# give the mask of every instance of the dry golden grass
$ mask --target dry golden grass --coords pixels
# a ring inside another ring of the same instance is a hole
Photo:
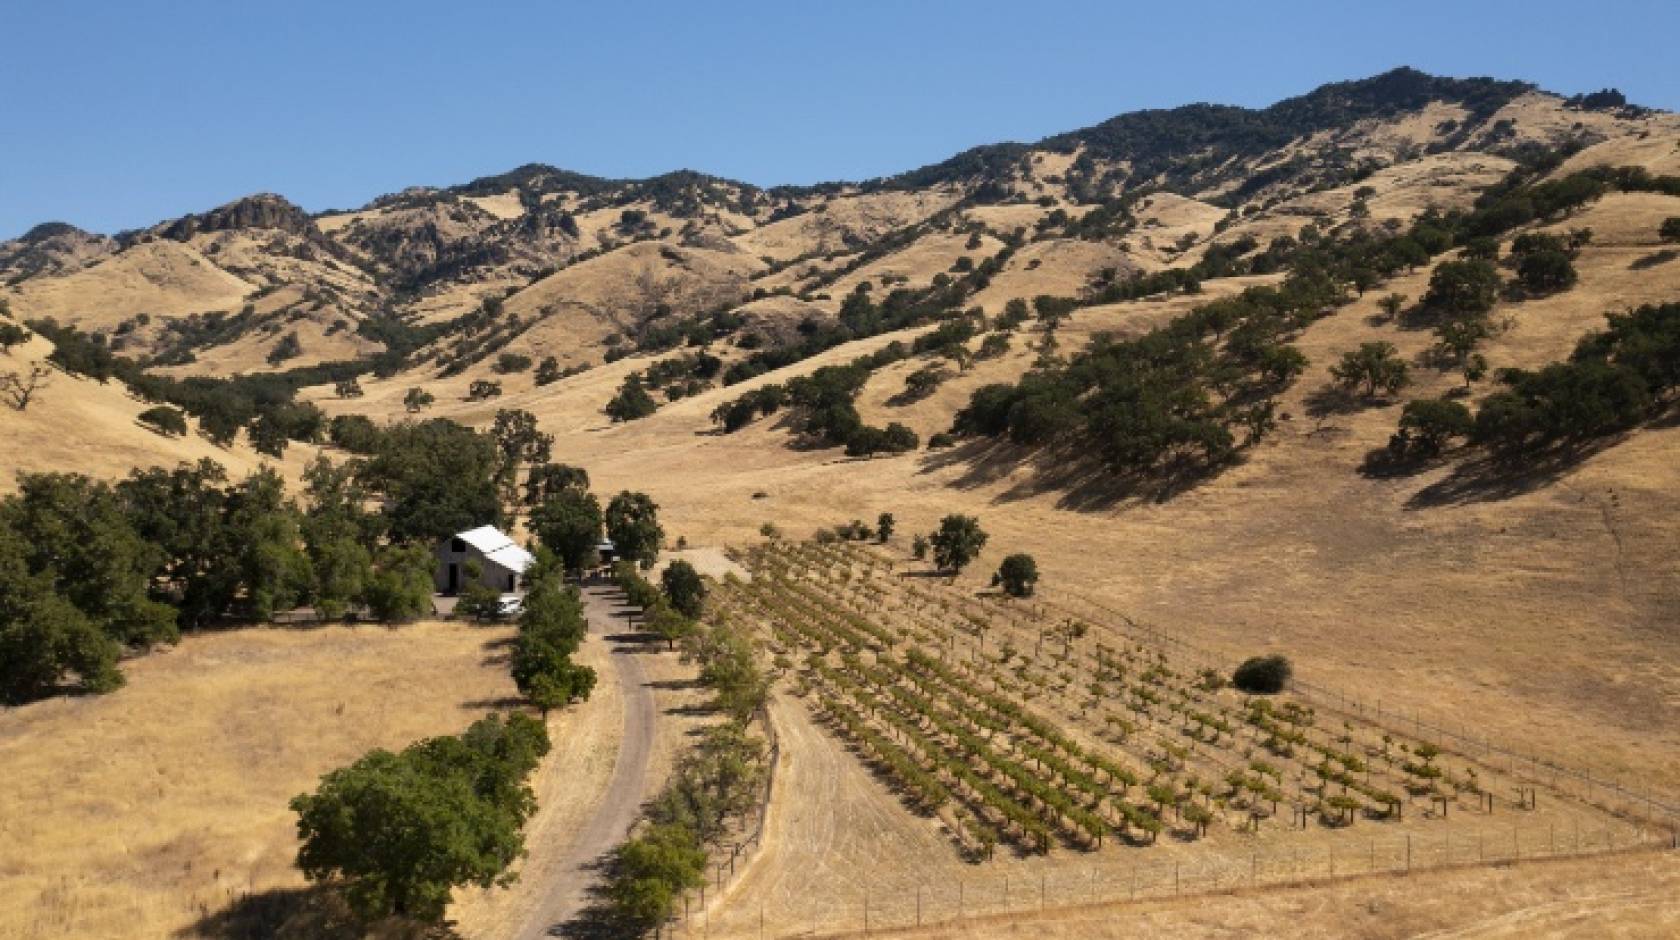
[[[926,288],[937,274],[944,273],[954,277],[950,270],[958,258],[966,256],[975,264],[996,253],[1003,245],[994,238],[983,236],[976,248],[968,248],[969,236],[942,233],[923,236],[901,250],[863,266],[839,279],[823,290],[834,298],[832,304],[837,310],[839,301],[852,292],[859,283],[869,280],[875,288],[884,292],[900,288]],[[895,281],[889,285],[883,281],[883,277],[892,277]]]
[[[1672,853],[1632,853],[1599,859],[1549,861],[1411,874],[1364,876],[1279,889],[1241,890],[1173,899],[971,919],[924,929],[874,931],[871,935],[913,938],[972,938],[992,940],[1027,936],[1052,940],[1080,938],[1289,936],[1307,938],[1419,938],[1666,937],[1680,932],[1680,858]],[[734,936],[754,936],[750,928]]]
[[[62,277],[31,279],[16,287],[0,290],[0,297],[9,300],[14,316],[21,320],[49,317],[87,329],[109,328],[141,312],[157,317],[173,317],[216,310],[236,310],[255,286],[222,270],[191,246],[164,239],[155,239],[112,256],[92,266]]]
[[[917,192],[883,192],[859,195],[844,195],[822,202],[820,210],[808,211],[797,216],[764,225],[738,237],[735,243],[754,256],[785,260],[809,254],[852,250],[846,236],[870,240],[926,218],[957,201],[961,194],[952,189]]]
[[[319,776],[375,747],[400,748],[423,736],[457,732],[513,693],[503,652],[495,647],[510,631],[427,622],[402,628],[332,626],[306,630],[256,629],[186,638],[179,647],[125,663],[128,686],[107,696],[53,700],[0,712],[0,763],[7,771],[0,785],[0,935],[49,938],[169,936],[246,894],[297,889],[305,883],[295,868],[295,818],[285,805],[292,796],[313,788]]]
[[[1139,268],[1132,255],[1116,246],[1105,243],[1079,240],[1052,240],[1027,244],[1007,261],[1002,271],[992,278],[989,286],[975,295],[972,302],[993,315],[1000,314],[1010,299],[1021,298],[1028,301],[1041,294],[1064,297],[1077,297],[1089,287],[1093,277],[1112,268],[1121,279]]]
[[[505,302],[508,313],[540,320],[506,347],[510,351],[524,353],[538,359],[553,355],[565,364],[593,359],[606,336],[633,329],[654,315],[660,305],[683,310],[707,310],[723,302],[743,300],[748,279],[763,263],[748,254],[642,242],[569,266],[513,295]],[[474,377],[480,377],[487,364],[480,364]]]
[[[1046,856],[1022,855],[1001,847],[992,861],[973,865],[958,858],[949,810],[922,818],[902,810],[901,798],[868,771],[831,732],[819,732],[791,696],[776,706],[785,758],[778,808],[762,853],[751,872],[709,916],[713,930],[744,933],[760,915],[775,934],[858,926],[866,897],[876,926],[914,924],[918,912],[929,918],[1155,896],[1244,882],[1283,883],[1327,875],[1395,870],[1586,849],[1596,851],[1642,838],[1629,824],[1563,793],[1543,787],[1533,809],[1519,811],[1504,800],[1520,782],[1492,763],[1478,767],[1479,780],[1502,804],[1492,814],[1458,807],[1445,817],[1414,804],[1399,821],[1363,822],[1348,829],[1296,829],[1273,819],[1251,833],[1218,825],[1196,841],[1165,835],[1153,846],[1130,846],[1117,837],[1095,850],[1054,849]],[[1110,750],[1112,743],[1099,744],[1100,720],[1052,693],[1034,697],[1030,707],[1087,747]],[[904,571],[921,567],[891,552],[898,575],[876,574],[869,595],[881,611],[873,622],[891,629],[914,620],[899,600]],[[1012,644],[1024,659],[1059,668],[1036,656],[1032,624],[1019,628],[999,618],[987,635],[988,650]],[[1357,747],[1376,747],[1379,730],[1357,719],[1348,730]],[[967,661],[976,650],[959,635],[948,651],[951,659]],[[1038,623],[1059,623],[1067,611],[1050,610]],[[1217,695],[1233,705],[1242,697],[1228,690]],[[1403,746],[1410,733],[1394,727]],[[960,608],[960,592],[945,597]]]
[[[279,463],[256,453],[242,439],[229,449],[215,446],[194,431],[181,438],[162,435],[139,424],[135,419],[149,405],[128,395],[119,382],[104,384],[55,370],[25,412],[5,404],[0,409],[0,493],[14,490],[19,472],[76,472],[110,480],[125,476],[134,468],[165,466],[207,458],[223,465],[233,479],[239,479],[263,464],[277,464],[285,474],[295,478],[318,451],[310,445],[293,444]],[[18,371],[47,358],[53,347],[47,340],[38,337],[0,356],[0,372]]]
[[[1415,271],[1311,326],[1297,343],[1313,364],[1283,401],[1281,429],[1241,465],[1170,499],[1086,481],[1052,483],[1061,466],[997,448],[850,461],[833,449],[795,450],[777,419],[723,437],[710,432],[709,412],[749,388],[859,355],[916,331],[849,344],[779,374],[668,405],[648,419],[614,427],[600,412],[625,375],[651,361],[635,356],[537,390],[527,377],[509,378],[504,397],[480,404],[460,401],[471,374],[434,382],[417,373],[366,383],[367,398],[323,407],[400,419],[403,390],[422,383],[440,397],[432,413],[486,426],[499,407],[529,408],[556,438],[555,459],[587,467],[599,492],[644,489],[660,502],[667,533],[701,543],[747,544],[767,520],[793,533],[893,511],[905,540],[951,511],[978,513],[992,541],[961,584],[978,586],[1006,552],[1033,552],[1048,584],[1088,595],[1232,661],[1263,650],[1289,653],[1304,680],[1349,690],[1379,690],[1386,705],[1617,778],[1680,786],[1680,571],[1680,491],[1675,487],[1680,430],[1670,423],[1640,430],[1580,459],[1491,480],[1456,474],[1450,461],[1405,478],[1361,475],[1360,462],[1389,438],[1404,398],[1447,393],[1461,380],[1422,364],[1430,332],[1378,317],[1376,293],[1422,296],[1429,272]],[[1462,926],[1466,935],[1583,932],[1661,933],[1675,918],[1661,899],[1678,877],[1671,862],[1640,864],[1615,859],[1321,886],[1235,899],[1230,915],[1195,902],[1151,904],[1148,921],[1120,920],[1144,932],[1406,933]],[[950,846],[782,703],[786,756],[772,825],[778,834],[717,916],[751,933],[752,897],[804,898],[812,905],[849,903],[824,885],[868,874],[905,883],[951,857]],[[1608,197],[1558,227],[1592,226],[1577,288],[1553,297],[1500,305],[1495,318],[1509,326],[1486,345],[1492,366],[1532,366],[1559,359],[1612,308],[1680,297],[1680,261],[1660,261],[1655,224],[1680,212],[1680,200],[1632,193]],[[769,288],[845,262],[817,260],[754,281],[760,258],[842,250],[846,233],[872,237],[929,215],[956,198],[950,192],[836,197],[826,208],[734,236],[740,255],[683,248],[703,284]],[[563,271],[509,300],[510,311],[553,314],[510,349],[572,361],[593,358],[601,338],[633,321],[635,278],[659,246],[642,244]],[[1020,251],[983,299],[992,314],[1012,295],[1074,294],[1094,267],[1162,264],[1166,245],[1187,232],[1205,241],[1224,210],[1205,201],[1157,195],[1126,256],[1103,246],[1032,244]],[[1567,165],[1636,162],[1673,173],[1675,129],[1670,115],[1626,123],[1529,97],[1506,108],[1520,140],[1558,140],[1582,126],[1608,138]],[[114,474],[137,462],[173,462],[177,443],[126,434],[133,417],[108,396],[86,401],[97,445],[57,437],[48,422],[0,414],[32,443],[20,466],[78,466],[90,451]],[[1405,218],[1430,205],[1458,206],[1508,166],[1498,157],[1440,153],[1370,177],[1372,219]],[[1025,332],[1006,357],[977,365],[922,403],[891,404],[913,362],[882,369],[859,399],[866,420],[902,420],[924,434],[943,429],[978,384],[1014,378],[1033,360]],[[1339,353],[1371,339],[1392,341],[1414,364],[1417,384],[1395,400],[1335,405],[1319,394]],[[1067,353],[1101,330],[1137,331],[1252,280],[1208,282],[1205,297],[1141,301],[1079,310],[1060,332]],[[1217,236],[1294,234],[1306,221],[1345,219],[1350,186],[1288,199]],[[1366,132],[1378,150],[1422,142],[1447,115],[1430,112]],[[518,904],[518,895],[461,902],[462,924],[490,935]],[[1067,936],[1099,935],[1114,911],[995,928]],[[968,210],[1000,232],[1033,222],[1046,210],[1030,203]],[[573,753],[583,790],[606,745],[580,726]],[[481,284],[432,297],[429,317],[471,307]],[[925,239],[875,267],[911,264],[925,274],[936,242]],[[616,210],[582,216],[587,243],[616,224]],[[1037,165],[1034,190],[1060,198],[1055,165]],[[764,302],[765,319],[804,316],[798,301]],[[1414,885],[1430,885],[1439,907],[1416,902]],[[679,273],[650,261],[655,279]],[[708,221],[717,231],[749,220]],[[74,408],[55,420],[85,421]]]

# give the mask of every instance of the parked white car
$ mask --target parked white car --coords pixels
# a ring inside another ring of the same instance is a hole
[[[510,618],[519,616],[523,609],[523,596],[518,594],[502,594],[499,599],[497,609],[498,616]]]

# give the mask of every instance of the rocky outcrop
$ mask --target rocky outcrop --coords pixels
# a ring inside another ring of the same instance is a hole
[[[189,215],[154,229],[157,234],[176,241],[187,241],[196,234],[239,229],[275,229],[314,239],[324,239],[309,214],[299,207],[279,195],[264,193],[242,198],[204,213]]]

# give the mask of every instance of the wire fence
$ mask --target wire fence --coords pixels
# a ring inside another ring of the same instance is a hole
[[[734,908],[726,919],[696,910],[666,926],[668,935],[749,937],[846,936],[880,931],[956,924],[970,918],[1028,914],[1048,910],[1220,893],[1259,887],[1279,887],[1337,879],[1528,862],[1680,848],[1672,833],[1629,824],[1590,828],[1512,828],[1510,834],[1381,836],[1362,839],[1352,834],[1338,846],[1314,849],[1211,853],[1181,860],[1012,872],[887,886],[868,884],[836,895],[826,907],[806,904],[789,911],[766,902],[753,909]]]
[[[740,875],[744,874],[757,851],[761,848],[776,776],[780,764],[781,750],[778,733],[767,706],[761,707],[758,717],[764,729],[768,744],[765,776],[753,809],[744,823],[744,830],[735,838],[728,841],[728,855],[720,851],[710,860],[706,882],[698,891],[684,896],[682,923],[720,903]]]

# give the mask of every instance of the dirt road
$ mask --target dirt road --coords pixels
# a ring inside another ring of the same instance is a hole
[[[519,940],[533,940],[553,936],[587,904],[589,888],[597,881],[596,865],[622,840],[637,817],[649,786],[648,769],[657,711],[636,644],[618,643],[609,638],[629,631],[618,592],[609,586],[588,586],[583,593],[592,641],[609,644],[611,664],[621,693],[623,727],[615,763],[605,796],[593,817],[570,835],[569,846],[557,849],[563,857],[540,905],[516,935]],[[613,681],[613,676],[601,675],[599,682]]]

